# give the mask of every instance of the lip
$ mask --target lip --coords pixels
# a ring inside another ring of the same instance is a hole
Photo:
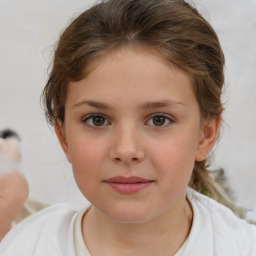
[[[132,194],[137,193],[143,190],[148,187],[154,182],[153,180],[145,179],[140,177],[134,176],[127,177],[121,176],[116,176],[103,181],[105,183],[111,187],[113,189],[118,192],[122,194]]]

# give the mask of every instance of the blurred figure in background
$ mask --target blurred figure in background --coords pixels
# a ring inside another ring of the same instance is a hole
[[[9,129],[4,129],[6,130],[0,131],[0,242],[2,239],[11,228],[14,221],[19,214],[25,203],[27,199],[29,191],[28,184],[25,178],[22,174],[18,172],[21,157],[20,146],[20,141],[19,137],[16,132]]]

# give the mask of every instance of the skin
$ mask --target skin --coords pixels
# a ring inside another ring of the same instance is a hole
[[[16,218],[23,207],[27,199],[28,195],[28,184],[24,176],[19,173],[14,172],[14,173],[5,174],[0,176],[0,217],[1,221],[0,228],[0,242],[2,239],[12,227],[12,223]]]
[[[10,169],[11,172],[0,174],[0,230],[0,242],[2,239],[12,227],[12,222],[15,220],[23,206],[28,196],[28,184],[25,178],[22,174],[16,172],[17,170]],[[8,168],[16,166],[20,159],[19,143],[16,138],[10,138],[6,139],[2,139],[0,146],[0,169],[4,167]],[[8,170],[0,170],[0,173],[6,171]]]
[[[153,50],[133,48],[122,48],[111,52],[94,62],[96,68],[81,81],[71,83],[68,88],[68,93],[65,106],[65,120],[63,124],[56,122],[55,130],[68,160],[72,165],[76,181],[83,195],[94,205],[83,218],[83,234],[85,242],[92,255],[158,255],[173,255],[183,243],[188,235],[192,224],[193,214],[192,210],[186,199],[186,188],[192,173],[194,162],[204,160],[213,146],[218,132],[219,120],[215,119],[207,121],[201,120],[199,107],[193,92],[190,78],[186,73],[173,64],[165,60]],[[136,176],[152,181],[150,185],[135,193],[127,194],[119,193],[104,181],[117,176],[127,177]],[[93,114],[101,115],[99,119],[93,118]]]

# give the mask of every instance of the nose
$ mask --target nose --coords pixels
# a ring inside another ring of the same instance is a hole
[[[114,136],[112,147],[110,151],[110,156],[113,161],[123,163],[129,165],[129,164],[140,163],[145,157],[145,151],[142,144],[142,139],[140,135],[136,129],[126,128],[122,128],[117,130],[116,131],[115,129],[113,138]]]

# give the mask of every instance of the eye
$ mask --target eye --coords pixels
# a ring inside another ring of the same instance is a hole
[[[169,117],[163,114],[155,114],[157,115],[152,116],[147,123],[147,124],[151,126],[164,127],[168,125],[174,121]]]
[[[97,114],[92,115],[88,116],[83,119],[83,122],[85,122],[90,126],[94,127],[98,127],[106,125],[110,124],[109,123],[105,117],[101,115]]]

